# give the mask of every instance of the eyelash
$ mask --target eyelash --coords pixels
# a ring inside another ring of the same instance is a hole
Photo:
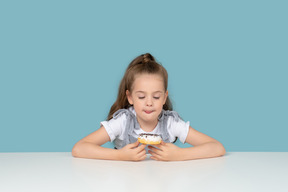
[[[144,99],[146,97],[137,97],[140,99]],[[161,97],[154,97],[154,99],[159,99]]]

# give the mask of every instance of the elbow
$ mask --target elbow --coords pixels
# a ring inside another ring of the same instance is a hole
[[[75,157],[80,157],[80,150],[79,143],[76,143],[73,147],[71,153],[72,151],[72,156]]]
[[[226,151],[223,145],[219,142],[217,142],[217,152],[219,156],[224,156],[226,153]]]

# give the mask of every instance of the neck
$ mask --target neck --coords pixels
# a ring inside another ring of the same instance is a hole
[[[143,122],[139,121],[138,117],[137,120],[142,130],[144,130],[146,132],[152,132],[156,127],[158,123],[158,119],[154,120],[156,121],[150,122]]]

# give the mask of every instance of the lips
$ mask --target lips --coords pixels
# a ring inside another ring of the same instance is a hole
[[[153,112],[154,111],[148,111],[144,110],[145,113],[149,114]]]

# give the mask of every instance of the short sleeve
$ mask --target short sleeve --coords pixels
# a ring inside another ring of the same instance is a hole
[[[126,118],[126,114],[121,114],[120,116],[115,119],[113,118],[108,121],[102,121],[101,123],[107,132],[110,138],[111,142],[113,142],[116,138],[121,136],[125,127],[127,116]]]
[[[168,131],[171,137],[172,136],[174,138],[178,137],[181,142],[184,143],[185,143],[188,133],[190,125],[190,122],[188,121],[186,122],[181,119],[178,119],[178,121],[175,120],[175,118],[170,116],[168,120]]]

